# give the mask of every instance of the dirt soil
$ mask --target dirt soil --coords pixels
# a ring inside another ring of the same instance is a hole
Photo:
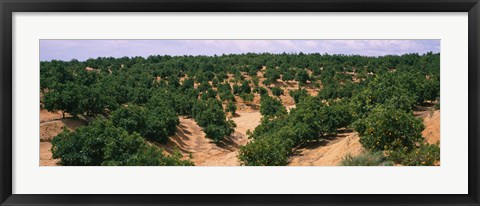
[[[425,128],[422,134],[426,139],[429,144],[434,144],[440,141],[440,110],[439,110],[432,112],[434,113],[430,115],[430,114],[423,118],[424,124],[425,124]]]
[[[59,161],[58,159],[52,159],[52,155],[50,150],[52,146],[50,142],[55,136],[62,132],[64,127],[70,130],[73,130],[77,128],[86,124],[84,121],[76,118],[74,118],[70,115],[66,114],[63,120],[61,111],[52,113],[42,109],[40,112],[40,166],[56,166]]]
[[[49,121],[62,119],[62,113],[61,111],[53,112],[49,112],[45,109],[41,109],[40,112],[40,123],[44,122],[48,122]],[[72,117],[71,115],[67,114],[65,114],[65,117]]]
[[[310,143],[303,147],[299,148],[295,151],[293,156],[289,160],[289,166],[335,166],[339,164],[344,156],[348,154],[355,156],[360,154],[364,150],[360,143],[358,133],[354,132],[348,132],[346,133],[342,133],[323,141],[315,142]]]
[[[240,163],[237,158],[239,147],[248,143],[248,139],[245,132],[250,129],[252,131],[260,124],[261,114],[258,112],[238,112],[232,119],[237,125],[237,127],[232,135],[225,140],[219,143],[215,143],[205,137],[205,134],[195,121],[190,118],[180,117],[180,124],[177,130],[177,134],[169,139],[171,140],[166,145],[156,144],[156,145],[165,149],[167,153],[171,154],[176,147],[186,158],[191,154],[192,160],[196,166],[238,166]]]
[[[53,159],[52,157],[51,148],[52,146],[50,142],[40,142],[40,166],[57,166],[57,164],[59,161],[59,159]]]

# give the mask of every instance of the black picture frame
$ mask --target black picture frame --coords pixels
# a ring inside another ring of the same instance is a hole
[[[0,42],[1,81],[0,100],[0,172],[0,198],[1,205],[228,205],[321,205],[397,205],[480,205],[479,194],[479,115],[478,111],[479,89],[479,20],[480,6],[477,0],[333,0],[233,0],[227,1],[215,0],[82,0],[63,1],[59,0],[0,0],[1,23]],[[462,195],[332,195],[156,195],[54,195],[12,194],[12,52],[12,12],[468,12],[468,111],[468,150],[469,154],[468,165],[468,194]]]

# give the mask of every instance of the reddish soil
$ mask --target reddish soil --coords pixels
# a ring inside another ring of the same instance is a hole
[[[429,144],[436,144],[434,143],[440,142],[440,110],[436,110],[438,111],[434,111],[430,116],[430,114],[423,119],[425,126],[425,128],[422,134],[426,139]]]
[[[45,109],[41,109],[40,112],[40,123],[49,121],[62,119],[62,113],[61,111],[53,112],[49,112]],[[72,117],[71,115],[67,114],[65,114],[65,117]]]
[[[57,165],[58,159],[52,159],[51,150],[51,145],[50,141],[57,135],[62,132],[64,127],[70,130],[74,130],[75,129],[86,124],[84,121],[73,117],[70,115],[64,115],[67,117],[64,119],[62,119],[62,115],[60,111],[52,113],[45,110],[40,110],[40,166],[53,166]]]
[[[359,141],[358,133],[354,132],[347,133],[339,134],[338,135],[323,141],[309,143],[305,146],[296,150],[290,160],[289,166],[334,166],[339,165],[343,157],[349,154],[355,156],[360,154],[364,150],[362,146]]]
[[[57,164],[59,161],[59,159],[53,159],[52,157],[51,148],[52,146],[50,142],[40,142],[40,166],[57,166]]]
[[[260,122],[261,116],[259,112],[239,112],[232,118],[237,125],[237,127],[232,135],[225,140],[219,143],[215,143],[204,136],[206,135],[193,119],[189,118],[180,117],[180,124],[177,130],[177,134],[171,137],[169,141],[166,145],[156,144],[159,147],[164,148],[167,153],[170,154],[177,148],[186,158],[191,154],[191,160],[198,166],[238,166],[240,163],[237,158],[239,147],[248,143],[248,139],[245,132],[250,129],[252,131]]]

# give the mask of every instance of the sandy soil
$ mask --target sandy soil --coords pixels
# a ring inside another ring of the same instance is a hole
[[[83,120],[78,119],[70,117],[65,119],[55,120],[40,123],[40,141],[43,142],[48,142],[52,140],[55,136],[62,132],[64,127],[65,127],[70,130],[73,130],[77,128],[86,124]]]
[[[423,130],[422,134],[426,140],[429,144],[434,144],[438,142],[440,142],[440,110],[433,110],[434,106],[435,105],[429,105],[421,107],[420,107],[416,109],[417,110],[413,112],[416,117],[422,118],[425,126],[424,132]]]
[[[62,119],[62,115],[61,111],[53,112],[49,112],[45,109],[41,109],[40,112],[40,123],[44,122],[48,122],[49,121]],[[65,114],[65,117],[72,117],[71,115],[67,114]]]
[[[59,161],[59,159],[53,159],[52,157],[51,148],[52,146],[50,142],[40,142],[40,166],[57,166],[57,164]]]
[[[74,118],[70,115],[66,115],[66,119],[62,119],[62,114],[59,112],[52,113],[45,110],[40,110],[40,166],[55,166],[59,159],[52,159],[52,155],[50,149],[51,149],[51,145],[50,141],[57,135],[62,132],[64,127],[70,130],[73,130],[77,128],[86,124],[84,121],[76,118]]]
[[[247,129],[253,131],[255,127],[260,124],[261,114],[258,112],[237,112],[237,114],[232,118],[237,125],[234,133],[224,141],[216,143],[205,137],[205,134],[195,121],[193,119],[189,118],[180,117],[180,124],[177,130],[177,134],[169,139],[171,140],[166,145],[156,144],[158,146],[164,148],[170,155],[176,147],[177,147],[186,158],[191,154],[192,160],[197,166],[238,166],[240,163],[237,158],[239,147],[248,143],[248,139],[246,133]]]
[[[430,114],[426,116],[423,120],[425,125],[425,128],[422,134],[426,139],[428,143],[433,144],[434,144],[440,141],[440,110],[439,110],[432,112],[434,113],[430,115]]]
[[[336,136],[323,141],[315,142],[310,143],[303,147],[296,150],[293,156],[288,160],[290,161],[289,166],[335,166],[339,164],[344,156],[348,154],[355,156],[360,154],[364,150],[360,143],[358,133],[354,132],[349,132],[347,133],[339,134]]]

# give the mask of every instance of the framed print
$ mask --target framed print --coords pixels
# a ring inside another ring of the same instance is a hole
[[[478,152],[478,1],[350,1],[228,1],[81,1],[67,2],[37,1],[1,1],[2,28],[1,37],[2,86],[1,93],[1,205],[108,204],[202,205],[211,204],[274,205],[322,204],[327,205],[381,204],[390,205],[479,205]]]

